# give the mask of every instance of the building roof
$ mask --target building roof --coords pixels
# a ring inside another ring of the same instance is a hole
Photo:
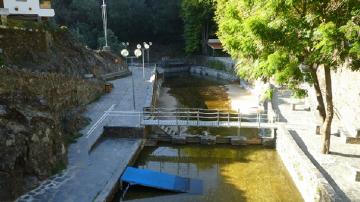
[[[222,44],[219,39],[209,39],[208,42],[208,47],[209,45],[212,49],[217,50],[222,50],[223,48]]]

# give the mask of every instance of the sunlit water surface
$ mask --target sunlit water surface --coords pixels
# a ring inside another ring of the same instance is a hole
[[[134,187],[130,188],[124,199],[127,201],[171,201],[175,202],[190,201],[194,201],[198,202],[219,201],[229,202],[236,201],[256,201],[267,202],[290,201],[292,202],[303,201],[300,195],[278,155],[274,149],[268,149],[261,146],[234,147],[228,146],[207,146],[193,145],[191,146],[164,146],[144,149],[137,162],[138,167],[182,176],[195,178],[203,180],[204,187],[204,191],[203,195],[180,194],[141,187]],[[237,85],[195,77],[188,75],[168,78],[164,84],[159,102],[159,107],[184,107],[220,109],[229,108],[230,102],[226,85]],[[193,128],[189,128],[188,133],[198,134],[202,131],[206,130],[213,135],[235,135],[240,133],[237,129]],[[258,130],[247,130],[241,129],[240,134],[250,138],[258,136]],[[118,195],[116,201],[120,200]]]

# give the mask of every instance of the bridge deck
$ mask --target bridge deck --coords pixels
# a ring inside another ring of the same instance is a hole
[[[232,121],[234,122],[222,121],[206,121],[176,120],[159,120],[154,119],[150,120],[142,120],[142,125],[154,126],[158,126],[162,125],[167,126],[184,126],[205,127],[230,127],[251,128],[267,128],[272,129],[278,127],[275,125],[277,124],[264,122],[265,123],[253,122],[238,122]]]

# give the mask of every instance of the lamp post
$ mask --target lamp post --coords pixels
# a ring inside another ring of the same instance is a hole
[[[145,65],[144,52],[145,48],[142,47],[141,44],[137,44],[137,50],[136,48],[135,52],[138,51],[138,54],[139,56],[138,56],[135,54],[136,57],[142,56],[141,55],[142,55],[143,71],[143,78],[145,81]]]
[[[150,63],[150,53],[149,55],[150,50],[150,46],[152,46],[152,42],[146,43],[145,41],[144,43],[144,47],[147,51],[147,55],[148,67]]]
[[[102,14],[103,26],[104,32],[105,46],[103,48],[104,51],[110,51],[110,47],[108,45],[107,30],[107,14],[105,0],[103,0],[103,3],[101,7],[102,9]]]
[[[147,50],[148,66],[149,64],[149,51],[150,47],[152,44],[152,42],[146,43],[147,42],[143,42],[143,48],[141,44],[137,44],[137,49],[141,51],[142,58],[143,68],[143,78],[145,81],[145,50]]]
[[[133,72],[131,76],[132,82],[132,96],[133,100],[132,98],[133,103],[133,107],[134,111],[136,109],[135,100],[135,96],[134,81],[134,77]],[[127,49],[123,49],[121,52],[121,55],[126,58],[126,64],[127,62],[127,58],[129,54],[129,51]]]

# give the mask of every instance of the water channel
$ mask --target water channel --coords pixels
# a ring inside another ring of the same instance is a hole
[[[124,198],[125,201],[160,201],[164,200],[176,202],[181,201],[194,201],[198,202],[219,201],[229,202],[236,201],[303,201],[291,178],[275,150],[258,146],[233,147],[229,146],[207,146],[193,145],[185,146],[163,145],[159,147],[148,147],[143,150],[137,162],[136,166],[157,171],[195,178],[203,180],[204,186],[204,195],[179,194],[140,187],[131,187]],[[238,84],[234,84],[186,75],[166,78],[159,101],[159,107],[193,107],[217,109],[234,108],[234,102],[238,102],[231,96],[231,92],[242,96],[238,99],[249,99],[247,103],[253,103],[245,90],[238,88]],[[249,138],[259,135],[257,130],[231,129],[186,128],[181,130],[186,133],[201,133],[205,131],[210,135],[229,135],[240,134]],[[119,197],[114,201],[120,201]]]

